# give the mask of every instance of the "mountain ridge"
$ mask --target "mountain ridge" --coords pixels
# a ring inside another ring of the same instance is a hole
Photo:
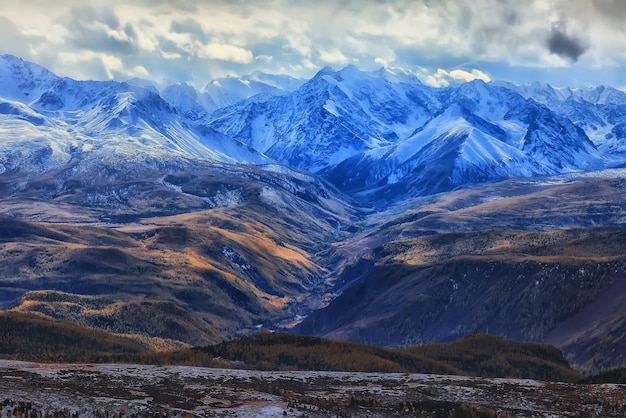
[[[181,344],[213,342],[264,328],[287,330],[297,324],[311,332],[367,341],[382,320],[389,344],[420,343],[453,338],[475,331],[514,332],[506,324],[518,324],[513,336],[526,339],[551,338],[577,364],[590,370],[624,363],[610,348],[621,347],[622,258],[607,255],[625,253],[623,236],[603,230],[626,226],[624,180],[626,163],[623,95],[608,88],[566,94],[545,86],[545,97],[526,97],[523,89],[476,81],[445,88],[432,88],[401,72],[321,69],[312,79],[279,91],[267,88],[233,78],[234,93],[252,94],[211,112],[207,96],[187,84],[159,90],[125,83],[70,80],[12,56],[1,56],[0,99],[0,234],[2,307],[39,313],[97,327],[114,327],[149,338],[171,338]],[[579,318],[602,303],[603,336],[589,330],[589,322]],[[583,243],[607,252],[581,259]],[[518,244],[532,240],[545,243],[541,251],[530,245],[521,253]],[[425,317],[435,322],[423,328]]]
[[[473,335],[448,344],[417,346],[394,350],[365,345],[290,334],[261,332],[251,337],[242,337],[212,345],[199,347],[171,348],[155,347],[135,335],[118,335],[79,326],[68,322],[48,320],[37,315],[14,312],[0,312],[0,332],[7,337],[0,345],[0,358],[33,361],[60,361],[68,363],[87,362],[129,362],[148,364],[246,368],[252,370],[322,370],[344,372],[390,372],[447,374],[568,381],[573,383],[583,376],[571,368],[559,350],[547,344],[524,343],[486,335]],[[505,368],[495,368],[498,363],[510,364]]]
[[[24,140],[5,141],[5,151],[24,162],[5,162],[4,170],[27,169],[33,160],[40,161],[37,170],[45,170],[96,154],[153,153],[163,160],[180,158],[236,163],[266,164],[275,162],[319,174],[353,196],[368,196],[364,189],[374,187],[399,188],[403,193],[376,193],[369,199],[382,199],[391,204],[400,199],[450,190],[460,185],[516,177],[559,174],[626,165],[626,145],[622,147],[622,126],[626,119],[615,115],[626,103],[626,95],[608,87],[566,92],[544,86],[545,95],[539,95],[537,86],[518,86],[474,80],[455,87],[431,88],[414,78],[384,70],[365,72],[352,65],[337,71],[325,67],[307,82],[257,73],[244,78],[233,77],[208,83],[237,99],[222,101],[212,99],[206,88],[200,92],[187,84],[173,85],[159,93],[154,89],[110,81],[77,81],[57,76],[42,67],[5,54],[0,69],[3,125],[13,124]],[[584,120],[564,104],[573,98],[602,123],[603,140],[593,128],[598,124]],[[428,185],[428,178],[442,178]],[[417,181],[425,186],[412,188]]]

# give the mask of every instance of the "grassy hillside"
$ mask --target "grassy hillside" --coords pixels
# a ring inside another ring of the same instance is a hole
[[[523,230],[541,232],[569,229],[624,226],[626,217],[626,195],[622,192],[626,184],[623,178],[595,179],[549,178],[544,181],[540,179],[526,181],[515,179],[472,187],[465,187],[449,193],[421,198],[400,208],[392,208],[389,212],[377,214],[374,220],[378,220],[377,233],[393,239],[409,239],[427,234],[495,230]]]
[[[153,350],[169,350],[193,344],[199,345],[212,343],[220,339],[220,334],[197,314],[181,305],[171,301],[148,298],[125,300],[118,300],[111,296],[87,296],[55,291],[31,291],[20,297],[15,303],[15,308],[9,312],[32,312],[48,318],[60,319],[90,328],[104,330],[130,336],[134,339],[141,339],[142,344]]]
[[[162,352],[151,351],[139,340],[135,340],[130,336],[120,336],[62,321],[54,321],[31,314],[4,312],[0,314],[0,358],[50,362],[115,362],[245,368],[264,370],[307,370],[418,373],[473,375],[572,381],[581,377],[568,364],[556,348],[541,344],[521,343],[488,336],[472,336],[450,344],[438,344],[402,349],[392,349],[289,334],[262,332],[253,337],[243,337],[206,347]]]
[[[105,166],[101,175],[78,175],[70,169],[40,175],[33,184],[27,181],[16,189],[16,177],[1,179],[0,238],[0,309],[41,313],[49,317],[121,333],[140,334],[150,338],[175,339],[183,343],[199,345],[212,343],[251,331],[258,324],[293,320],[298,310],[293,308],[321,284],[336,261],[328,244],[346,237],[355,213],[348,198],[318,178],[279,167],[233,166],[217,164],[187,166],[182,163],[175,171],[157,166]]]
[[[460,370],[438,361],[433,361],[422,356],[361,344],[349,343],[313,337],[298,336],[290,334],[264,332],[252,337],[240,338],[201,349],[216,357],[241,362],[248,366],[264,370],[311,370],[344,371],[396,372],[410,372],[462,374]]]
[[[222,166],[186,171],[120,172],[111,166],[111,176],[72,180],[71,187],[59,183],[57,173],[42,176],[40,187],[13,191],[13,182],[5,183],[0,213],[13,218],[0,218],[0,309],[35,313],[133,337],[152,349],[168,349],[190,345],[207,345],[252,332],[260,325],[285,329],[304,314],[308,316],[297,332],[389,347],[452,341],[469,334],[485,331],[517,340],[547,341],[562,349],[570,362],[587,371],[624,366],[626,299],[626,198],[623,179],[514,180],[464,188],[441,195],[418,198],[380,214],[352,207],[353,202],[317,178],[271,166],[263,168]],[[14,217],[49,220],[54,223],[18,221]]]
[[[176,340],[193,345],[209,344],[253,329],[256,324],[291,319],[295,315],[287,310],[303,299],[328,273],[327,266],[333,260],[319,258],[318,251],[327,251],[327,242],[342,234],[336,227],[339,218],[345,222],[346,209],[335,203],[330,209],[318,192],[327,195],[330,191],[311,190],[317,186],[304,183],[298,185],[300,195],[296,196],[282,187],[280,173],[266,174],[274,188],[270,191],[258,180],[222,173],[188,176],[180,173],[166,180],[199,201],[211,200],[212,209],[166,217],[150,218],[115,228],[103,226],[37,223],[0,217],[0,308],[23,312],[37,312],[47,316],[115,332]],[[139,202],[126,208],[131,211],[140,211]],[[295,187],[284,179],[286,187]],[[182,213],[186,207],[175,209]]]
[[[447,344],[431,344],[406,348],[404,351],[448,364],[463,371],[467,374],[488,377],[505,377],[530,378],[547,381],[574,381],[580,378],[580,374],[572,369],[560,350],[553,346],[547,344],[519,342],[485,334],[475,334]]]
[[[166,365],[189,365],[206,367],[215,366],[224,366],[224,364],[199,350],[188,348],[169,351],[153,351],[160,342],[140,335],[120,335],[78,325],[65,321],[51,320],[36,314],[13,312],[0,312],[0,358],[42,362],[77,363],[108,363],[115,362]],[[168,347],[168,341],[160,341],[161,347]]]
[[[626,385],[626,368],[620,368],[606,371],[594,375],[581,380],[581,383],[590,384],[604,383],[608,383]]]
[[[388,346],[399,346],[454,340],[466,335],[485,331],[517,340],[552,342],[563,350],[571,362],[587,372],[624,365],[623,350],[619,350],[626,342],[622,320],[626,312],[626,235],[621,228],[590,228],[586,229],[539,232],[504,230],[440,234],[390,242],[375,249],[352,267],[345,270],[336,283],[337,288],[343,286],[346,290],[323,309],[312,313],[296,330],[304,334]]]
[[[102,360],[107,360],[148,351],[146,347],[127,338],[113,335],[103,331],[83,327],[64,321],[52,321],[35,315],[10,312],[0,312],[0,355],[4,358],[35,361],[73,362],[84,362]]]
[[[542,380],[575,381],[581,378],[580,374],[572,369],[559,350],[546,344],[522,343],[487,335],[473,335],[449,344],[433,344],[402,349],[387,349],[369,345],[336,341],[321,338],[279,333],[261,333],[253,337],[245,337],[201,349],[215,357],[242,362],[246,365],[265,370],[316,370],[429,373],[518,378],[529,378]]]

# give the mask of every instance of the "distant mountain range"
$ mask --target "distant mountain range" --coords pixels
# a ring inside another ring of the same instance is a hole
[[[477,80],[446,88],[427,87],[409,73],[386,69],[366,73],[351,65],[337,72],[325,67],[309,80],[259,73],[210,81],[200,90],[186,84],[158,87],[143,79],[126,82],[79,81],[60,77],[40,66],[7,54],[0,56],[0,308],[38,314],[141,338],[150,347],[213,343],[266,328],[393,346],[452,340],[471,333],[487,331],[516,339],[553,342],[579,369],[594,370],[625,365],[626,239],[621,231],[626,225],[626,93],[608,86],[580,89],[555,88],[544,84],[517,85]]]
[[[363,72],[350,66],[338,72],[326,68],[301,87],[287,95],[272,97],[266,100],[243,101],[234,106],[215,111],[209,118],[209,125],[226,135],[235,137],[277,161],[321,174],[341,189],[353,193],[387,197],[392,200],[450,190],[459,185],[509,177],[524,177],[603,168],[624,163],[616,148],[603,147],[604,152],[599,151],[602,141],[595,135],[596,143],[592,142],[586,132],[561,113],[530,98],[524,98],[516,89],[492,85],[476,80],[454,88],[437,89],[426,86],[415,80],[396,81],[387,71]],[[621,92],[621,103],[626,103],[626,95]],[[590,106],[601,106],[586,102]]]
[[[415,78],[385,70],[364,72],[351,65],[338,72],[326,67],[308,81],[256,73],[240,78],[232,77],[210,81],[201,92],[186,84],[171,85],[159,93],[155,88],[115,82],[78,81],[59,77],[39,66],[9,55],[0,56],[0,107],[3,147],[2,170],[41,171],[66,164],[71,160],[142,154],[161,160],[204,159],[232,163],[279,163],[318,174],[351,195],[393,202],[410,197],[450,190],[460,185],[514,177],[556,174],[620,166],[626,163],[626,93],[608,86],[580,90],[560,89],[540,84],[520,86],[504,83],[487,83],[477,80],[456,87],[431,88]]]

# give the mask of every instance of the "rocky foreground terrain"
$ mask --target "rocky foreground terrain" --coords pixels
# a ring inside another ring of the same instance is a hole
[[[42,417],[47,416],[139,417],[148,416],[188,417],[197,416],[239,417],[280,416],[316,417],[337,416],[364,416],[375,417],[398,416],[446,417],[454,416],[483,417],[623,417],[626,412],[626,386],[610,384],[593,385],[545,382],[530,380],[394,373],[357,373],[306,371],[289,371],[271,372],[175,366],[152,366],[121,364],[78,365],[33,363],[7,360],[0,360],[1,417],[16,416]]]

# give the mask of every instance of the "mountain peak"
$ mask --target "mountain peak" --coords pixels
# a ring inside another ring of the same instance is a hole
[[[43,68],[10,55],[1,55],[0,60],[0,98],[10,103],[3,107],[5,117],[31,124],[27,133],[19,132],[26,139],[47,137],[56,117],[60,127],[54,134],[58,142],[82,136],[97,140],[105,138],[112,144],[121,138],[127,149],[138,147],[175,150],[180,155],[232,162],[273,160],[324,175],[342,187],[351,176],[364,184],[373,184],[381,180],[415,182],[416,170],[431,167],[446,171],[463,145],[468,165],[483,173],[477,179],[536,174],[555,174],[588,167],[585,161],[599,161],[597,150],[601,149],[614,166],[624,163],[626,137],[622,127],[626,121],[617,110],[596,109],[593,120],[586,124],[582,119],[601,103],[626,103],[626,94],[615,89],[604,87],[577,90],[557,89],[541,84],[518,86],[474,80],[453,88],[438,89],[422,85],[411,71],[400,68],[382,68],[366,72],[353,65],[347,65],[339,71],[324,66],[308,83],[291,90],[300,81],[291,77],[255,72],[246,76],[215,79],[200,91],[185,83],[170,86],[159,93],[154,89],[113,82],[79,81],[57,77]],[[579,118],[573,124],[561,111],[583,105],[588,106],[574,115]],[[564,96],[580,98],[570,103],[563,103]],[[32,124],[46,117],[50,124]],[[591,134],[587,137],[575,127],[580,127]],[[364,161],[354,173],[355,161]],[[499,156],[506,163],[493,165]],[[437,172],[443,176],[450,176],[452,172]],[[421,187],[422,191],[442,191]],[[51,149],[64,148],[56,143]]]
[[[406,69],[397,67],[383,67],[375,72],[379,73],[384,78],[389,81],[393,83],[415,84],[420,85],[423,83],[412,72]]]
[[[11,71],[15,73],[24,72],[28,72],[39,77],[45,75],[57,78],[59,77],[47,69],[40,65],[10,54],[2,54],[0,57],[0,71],[5,72]]]
[[[37,99],[45,91],[49,89],[60,80],[60,78],[40,65],[26,61],[18,57],[8,54],[0,55],[0,83],[2,86],[2,96],[7,99],[16,100],[24,103],[28,103]]]
[[[198,96],[196,89],[192,86],[186,83],[180,83],[169,86],[163,90],[162,95],[167,100],[171,102],[170,98],[177,97],[177,102],[182,100],[187,101],[196,101]]]
[[[322,77],[322,76],[335,74],[335,71],[329,66],[325,66],[316,73],[312,79],[314,79]]]
[[[351,73],[355,72],[362,73],[361,69],[355,65],[353,64],[348,64],[339,71],[339,73]]]

